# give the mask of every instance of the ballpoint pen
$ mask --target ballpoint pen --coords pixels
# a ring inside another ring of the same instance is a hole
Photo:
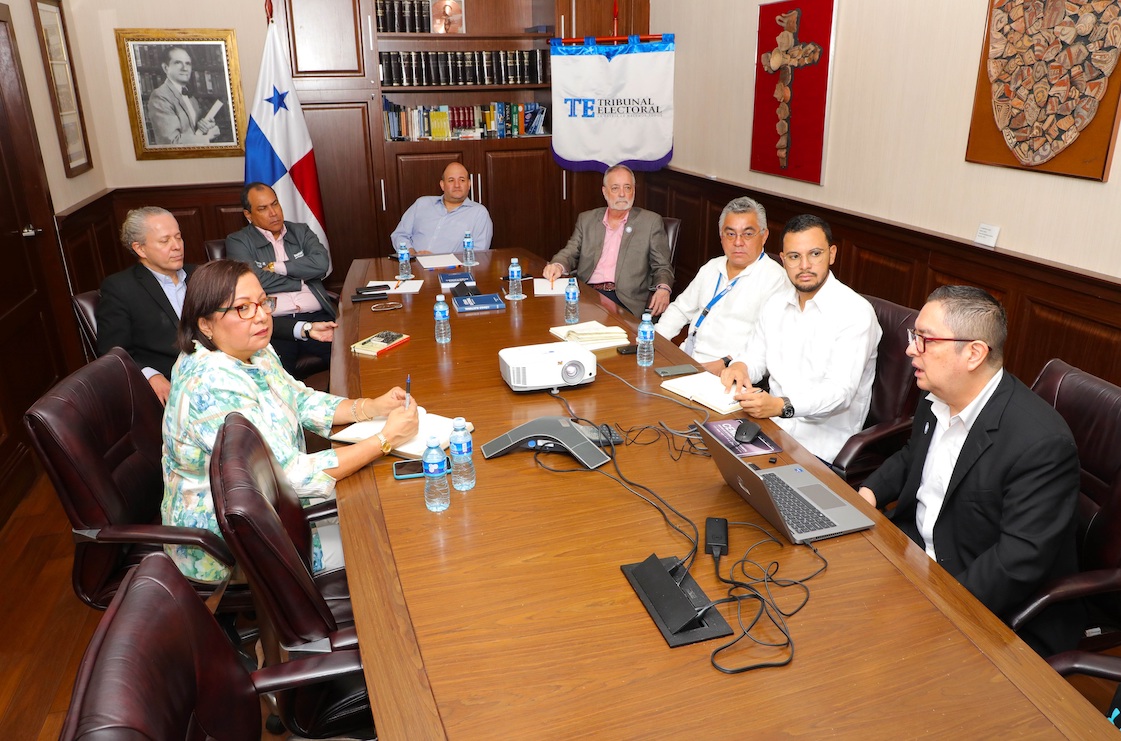
[[[398,279],[394,287],[395,289],[400,287],[402,283],[402,279]]]
[[[409,400],[411,392],[411,374],[408,373],[406,383],[406,396],[404,408],[407,410],[409,406]]]

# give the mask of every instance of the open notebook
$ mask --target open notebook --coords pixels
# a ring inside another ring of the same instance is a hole
[[[447,449],[450,443],[450,438],[453,428],[453,419],[427,412],[424,408],[419,407],[419,432],[415,437],[392,450],[391,454],[401,457],[418,459],[422,457],[429,436],[437,436],[442,448]],[[354,443],[372,436],[384,428],[386,419],[383,417],[352,424],[332,436],[331,439],[342,442]],[[469,421],[466,428],[473,431],[473,426]]]
[[[629,339],[625,328],[614,326],[606,326],[597,321],[590,321],[581,323],[550,328],[550,333],[561,340],[578,343],[588,350],[596,350],[616,347],[628,344]]]
[[[661,387],[685,398],[704,405],[720,414],[729,414],[741,409],[739,402],[734,399],[734,393],[726,393],[720,377],[708,372],[702,372],[696,374],[667,379],[661,383]]]

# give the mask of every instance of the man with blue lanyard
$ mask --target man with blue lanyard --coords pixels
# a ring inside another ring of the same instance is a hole
[[[674,338],[687,326],[687,336],[680,347],[710,372],[719,375],[734,358],[743,354],[761,308],[769,297],[789,286],[785,271],[777,262],[766,257],[763,250],[768,234],[765,208],[751,198],[744,196],[732,200],[723,210],[719,218],[719,234],[724,255],[713,259],[701,267],[694,279],[667,309],[656,326],[656,331],[668,339]]]

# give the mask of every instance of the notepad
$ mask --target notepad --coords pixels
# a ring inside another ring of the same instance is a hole
[[[420,279],[402,281],[398,286],[395,281],[389,288],[388,293],[393,294],[415,294],[419,292],[424,285],[425,281]]]
[[[606,326],[597,321],[587,322],[550,328],[550,333],[559,339],[572,342],[577,342],[586,349],[593,350],[612,348],[628,344],[629,340],[626,330],[621,327]]]
[[[450,438],[453,428],[453,419],[427,412],[423,407],[418,407],[419,430],[416,436],[392,450],[391,454],[404,458],[418,459],[422,457],[429,436],[435,436],[440,442],[441,447],[445,449],[450,446]],[[383,430],[387,419],[382,417],[352,424],[331,436],[332,440],[350,443],[354,443],[368,438]],[[474,431],[473,425],[468,421],[467,430]]]
[[[661,387],[687,399],[702,404],[720,414],[729,414],[741,409],[739,402],[734,399],[734,393],[725,393],[724,385],[719,376],[706,372],[668,379],[661,383]]]
[[[439,254],[435,255],[417,255],[415,259],[425,270],[433,270],[439,268],[454,267],[462,265],[461,261],[453,254]]]
[[[533,278],[533,290],[535,296],[564,296],[568,282],[568,278],[562,278],[551,282],[547,279],[541,278]]]

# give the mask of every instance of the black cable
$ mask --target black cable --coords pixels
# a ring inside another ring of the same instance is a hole
[[[786,619],[800,611],[809,602],[810,590],[806,583],[828,568],[828,563],[812,543],[806,544],[822,564],[808,576],[796,579],[778,577],[779,564],[774,559],[764,565],[753,558],[753,552],[760,546],[774,544],[784,547],[782,542],[767,530],[753,523],[733,522],[728,524],[750,527],[760,531],[764,537],[747,548],[743,556],[730,566],[727,578],[720,573],[720,556],[715,554],[713,559],[716,576],[721,582],[729,585],[726,598],[714,601],[700,610],[699,615],[718,604],[735,603],[736,617],[741,632],[730,641],[714,649],[710,656],[710,663],[721,672],[729,674],[742,673],[756,669],[788,665],[794,659],[794,642]],[[783,650],[785,654],[782,658],[771,661],[762,661],[740,666],[725,666],[718,658],[746,638],[761,647]],[[777,601],[777,590],[791,588],[801,590],[801,598],[793,608],[783,609]],[[781,634],[782,639],[776,642],[752,634],[752,630],[762,622],[771,626]],[[754,615],[745,621],[744,602],[754,602],[757,608]],[[758,573],[748,573],[749,566]],[[743,578],[736,578],[737,570]]]

